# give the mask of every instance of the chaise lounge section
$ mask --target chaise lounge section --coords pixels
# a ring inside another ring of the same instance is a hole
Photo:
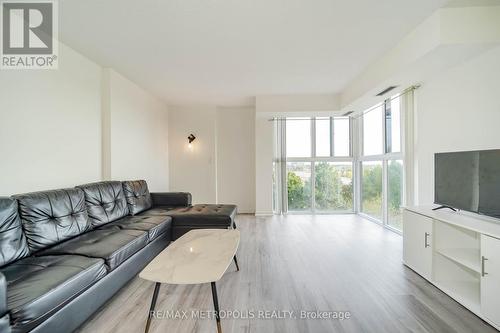
[[[235,227],[234,219],[237,213],[237,205],[223,205],[205,204],[191,205],[192,201],[191,194],[186,192],[168,193],[155,193],[149,194],[146,181],[132,181],[130,182],[124,182],[123,186],[131,214],[142,217],[149,216],[170,216],[173,222],[172,235],[173,240],[177,239],[190,230],[204,228],[224,228]],[[143,202],[150,202],[150,205]]]
[[[0,198],[0,332],[71,332],[80,325],[132,278],[174,239],[191,229],[210,228],[232,228],[237,207],[233,205],[191,205],[191,195],[187,193],[149,193],[147,182],[142,181],[109,181],[82,185],[72,188],[16,195],[10,198]]]

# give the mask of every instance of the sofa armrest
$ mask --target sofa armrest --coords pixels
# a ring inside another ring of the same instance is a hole
[[[187,192],[159,192],[155,193],[151,193],[154,208],[155,207],[159,206],[174,207],[185,207],[190,206],[192,202],[192,198],[191,193]]]
[[[7,304],[7,282],[5,277],[0,271],[0,317],[4,316],[8,311]]]

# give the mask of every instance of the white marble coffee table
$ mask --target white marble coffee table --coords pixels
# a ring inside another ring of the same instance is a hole
[[[200,229],[190,231],[175,241],[153,259],[140,273],[139,277],[156,283],[146,326],[145,333],[149,330],[151,315],[154,310],[161,283],[174,284],[190,284],[211,283],[218,333],[222,333],[220,322],[218,300],[215,282],[221,278],[233,259],[239,272],[236,254],[241,236],[238,230],[216,229]]]

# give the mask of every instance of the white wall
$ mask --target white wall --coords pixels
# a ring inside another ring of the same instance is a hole
[[[390,95],[398,93],[410,86],[418,83],[425,82],[438,73],[446,71],[500,44],[500,2],[485,2],[472,0],[454,2],[453,6],[446,6],[437,10],[402,39],[396,45],[367,67],[340,92],[342,110],[347,111],[352,110],[361,111],[383,101],[388,96],[375,96],[381,91],[390,86],[395,86]]]
[[[175,191],[186,191],[192,193],[194,203],[229,203],[238,205],[239,213],[255,213],[255,138],[254,121],[255,107],[221,107],[201,105],[198,106],[169,106],[169,148],[170,190]],[[187,138],[192,132],[196,137],[191,149],[188,148],[188,142]]]
[[[290,94],[286,95],[260,95],[256,97],[257,112],[269,114],[290,114],[298,113],[302,115],[312,112],[316,115],[322,112],[330,112],[340,110],[340,105],[339,96],[335,94]]]
[[[240,107],[238,108],[218,108],[216,124],[217,134],[217,195],[219,203],[232,203],[238,205],[238,212],[243,213],[255,213],[255,108],[251,107]]]
[[[100,101],[101,70],[99,66],[61,43],[59,47],[59,70],[3,70],[0,74],[0,157],[0,195],[11,195],[17,193],[73,186],[101,179],[101,124]]]
[[[167,191],[169,187],[168,156],[168,115],[165,103],[113,70],[105,70],[104,75],[110,75],[104,82],[109,82],[109,110],[103,110],[110,113],[109,135],[110,141],[109,178],[115,180],[138,179],[144,179],[148,182],[148,186],[151,191]]]
[[[217,201],[216,192],[216,150],[215,146],[216,140],[215,128],[216,118],[216,108],[211,106],[193,106],[187,107],[169,106],[169,162],[170,190],[175,191],[184,191],[191,192],[194,203],[214,203]],[[192,149],[188,149],[188,142],[187,137],[192,133],[196,136],[196,140],[193,142]]]
[[[165,104],[114,71],[105,69],[60,42],[59,49],[59,68],[55,70],[5,70],[0,72],[0,155],[2,159],[0,165],[0,195],[4,195],[66,187],[107,179],[146,179],[153,191],[168,190],[168,118]]]
[[[416,131],[415,157],[417,162],[418,204],[433,203],[434,166],[434,153],[439,152],[484,149],[500,149],[500,99],[499,95],[500,79],[500,49],[498,47],[461,65],[455,67],[425,82],[416,93],[417,106],[415,127]]]

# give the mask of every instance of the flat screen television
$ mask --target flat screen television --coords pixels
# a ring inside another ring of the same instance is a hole
[[[489,150],[458,152],[440,153],[435,154],[435,197],[434,202],[439,205],[477,213],[498,218],[500,218],[500,149],[496,150]]]

